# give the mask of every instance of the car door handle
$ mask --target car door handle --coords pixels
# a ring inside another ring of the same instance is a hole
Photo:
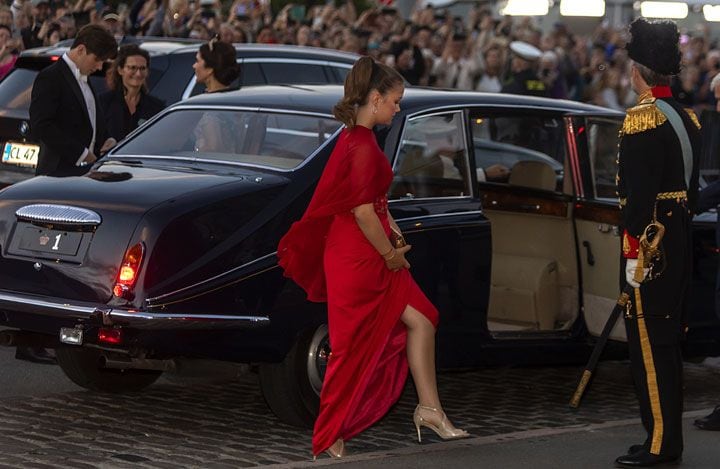
[[[582,244],[586,249],[586,254],[587,262],[590,266],[594,266],[595,265],[595,261],[591,246],[589,241],[586,240],[582,242]]]

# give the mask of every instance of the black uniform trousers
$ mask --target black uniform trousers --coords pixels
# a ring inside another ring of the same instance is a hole
[[[682,454],[683,448],[682,422],[683,400],[683,363],[679,344],[664,343],[656,337],[667,336],[682,326],[675,319],[651,318],[635,315],[625,319],[632,373],[639,402],[642,423],[648,435],[644,445],[646,450],[652,454],[673,456]]]
[[[685,204],[672,201],[657,201],[657,218],[666,228],[661,248],[666,259],[658,268],[663,270],[658,277],[642,284],[631,297],[631,306],[625,317],[625,322],[631,366],[640,408],[642,423],[648,434],[644,444],[647,451],[652,454],[672,457],[681,455],[683,450],[682,422],[683,402],[683,364],[680,345],[684,335],[692,270],[690,224],[691,219]]]

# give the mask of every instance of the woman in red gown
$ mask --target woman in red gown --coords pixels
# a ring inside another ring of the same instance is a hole
[[[399,398],[404,386],[409,365],[420,400],[413,417],[420,440],[420,426],[429,427],[444,439],[463,438],[469,434],[454,427],[444,414],[439,400],[435,375],[434,338],[439,314],[411,277],[405,255],[411,246],[395,248],[391,242],[392,229],[401,232],[388,210],[387,194],[393,175],[388,159],[379,147],[371,129],[377,124],[390,124],[397,110],[404,90],[402,77],[393,69],[364,56],[357,61],[345,81],[344,97],[334,108],[334,115],[346,125],[331,155],[306,212],[300,221],[295,223],[279,244],[278,257],[285,274],[306,290],[309,300],[328,303],[329,338],[332,352],[329,358],[320,398],[320,411],[314,427],[313,455],[326,451],[332,457],[344,456],[344,442],[379,420]]]

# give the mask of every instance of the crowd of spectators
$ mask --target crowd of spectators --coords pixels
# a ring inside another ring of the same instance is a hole
[[[98,0],[12,0],[12,4],[0,6],[0,76],[10,68],[19,50],[54,43],[73,36],[86,23],[102,23],[116,35],[183,37],[207,40],[217,35],[222,42],[280,43],[323,47],[369,55],[397,69],[411,84],[493,92],[500,92],[513,77],[512,54],[509,46],[512,41],[522,41],[538,47],[542,55],[530,65],[545,95],[593,103],[621,110],[633,105],[636,98],[629,85],[629,62],[624,47],[627,33],[601,24],[591,34],[578,35],[559,22],[545,33],[531,17],[496,17],[488,10],[477,6],[462,17],[452,16],[447,10],[419,0],[409,18],[403,18],[396,9],[385,4],[359,11],[352,1],[335,0],[307,7],[302,4],[288,4],[274,13],[268,0],[139,0],[113,8]],[[682,35],[683,68],[673,85],[675,95],[679,101],[698,110],[715,106],[716,100],[709,88],[710,81],[720,70],[720,49],[712,42],[707,28]]]

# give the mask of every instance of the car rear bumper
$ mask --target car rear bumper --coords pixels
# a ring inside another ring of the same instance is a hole
[[[72,323],[100,326],[119,326],[142,330],[179,330],[196,329],[203,330],[226,329],[240,329],[270,324],[268,316],[243,316],[161,313],[113,308],[103,304],[76,302],[55,298],[4,291],[0,290],[0,324],[10,327],[22,328],[22,324],[27,323],[27,315],[41,319],[40,323],[51,323],[56,319],[58,324],[66,325]]]

